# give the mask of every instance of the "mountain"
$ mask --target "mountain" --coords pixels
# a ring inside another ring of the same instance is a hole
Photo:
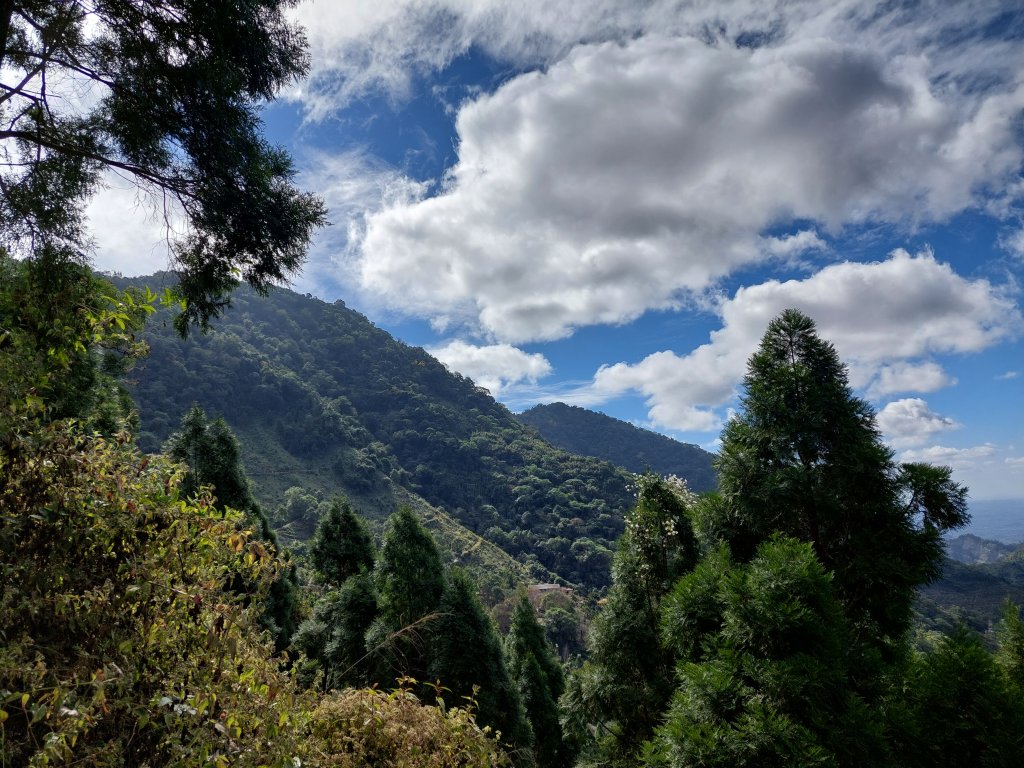
[[[959,620],[981,632],[991,629],[1001,618],[1003,602],[1008,598],[1019,606],[1024,604],[1024,552],[1018,552],[993,563],[968,564],[946,559],[941,579],[920,589],[918,611],[924,618],[924,626],[948,633]]]
[[[1022,544],[1006,544],[1002,542],[982,538],[973,534],[968,533],[950,539],[946,542],[947,556],[952,559],[962,563],[969,564],[994,563],[1023,549]]]
[[[195,334],[185,341],[175,335],[168,310],[161,309],[150,320],[143,335],[151,354],[134,369],[130,384],[141,416],[140,446],[157,452],[193,402],[212,416],[222,415],[242,442],[244,464],[262,503],[271,510],[281,504],[285,489],[296,486],[326,496],[343,492],[361,513],[378,522],[403,502],[431,511],[425,517],[449,520],[447,537],[461,530],[460,550],[491,547],[511,557],[535,580],[556,580],[592,591],[608,585],[612,549],[623,528],[623,516],[632,503],[629,474],[608,462],[574,454],[551,445],[473,382],[449,370],[424,351],[401,343],[340,302],[331,304],[281,288],[262,298],[244,287],[233,294],[233,306],[207,335]],[[115,283],[159,287],[170,278],[160,275]]]
[[[576,406],[554,403],[534,407],[520,414],[519,420],[535,428],[543,438],[552,444],[570,452],[605,460],[636,473],[641,473],[649,470],[661,475],[676,475],[686,479],[691,489],[698,492],[714,490],[718,483],[712,464],[714,455],[694,445],[682,443],[660,434],[636,427],[626,422]]]

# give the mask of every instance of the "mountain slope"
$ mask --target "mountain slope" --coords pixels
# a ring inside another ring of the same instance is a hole
[[[603,459],[637,473],[649,470],[661,475],[676,475],[686,479],[691,489],[698,492],[713,490],[718,484],[712,464],[714,455],[694,445],[682,443],[660,434],[636,427],[626,422],[576,406],[569,406],[562,402],[534,407],[518,415],[519,420],[537,429],[541,436],[551,444],[571,452]]]
[[[264,505],[275,507],[287,487],[300,486],[326,494],[344,492],[365,515],[379,520],[405,500],[417,496],[499,547],[542,577],[548,569],[569,583],[598,589],[608,584],[612,545],[623,529],[623,515],[631,504],[628,474],[609,463],[555,449],[469,380],[451,372],[421,349],[402,344],[341,303],[330,304],[286,290],[275,290],[264,299],[243,288],[234,294],[234,305],[209,335],[180,340],[163,310],[151,320],[144,335],[152,351],[133,373],[132,389],[141,413],[143,449],[158,450],[192,402],[227,420],[242,442],[246,468]],[[161,276],[130,281],[158,287]]]

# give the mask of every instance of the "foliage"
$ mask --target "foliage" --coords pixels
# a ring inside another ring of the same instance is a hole
[[[674,475],[685,479],[689,487],[698,492],[714,490],[718,484],[713,464],[714,456],[695,445],[682,443],[665,436],[587,409],[562,403],[538,404],[518,415],[520,421],[537,429],[541,436],[553,445],[569,452],[602,459],[635,473],[649,472],[664,476]]]
[[[73,424],[56,422],[4,443],[0,456],[0,722],[0,751],[4,765],[73,762],[86,765],[137,764],[289,765],[298,748],[291,727],[292,711],[299,709],[297,694],[255,626],[258,612],[250,596],[236,594],[226,587],[241,577],[265,595],[278,567],[270,551],[235,514],[216,511],[206,495],[188,503],[177,495],[178,471],[161,457],[142,457],[129,443],[85,435]]]
[[[917,659],[908,676],[906,700],[913,728],[904,745],[901,763],[909,768],[936,768],[940,766],[976,766],[983,768],[1019,765],[1024,751],[1024,697],[1020,688],[1015,686],[984,647],[978,635],[962,628],[953,635],[943,638],[936,650]]]
[[[313,567],[327,584],[340,585],[356,574],[369,572],[373,568],[375,555],[373,540],[364,521],[353,510],[349,502],[334,500],[325,517],[321,519],[309,548],[310,561]]]
[[[571,734],[591,760],[603,765],[635,765],[639,749],[660,722],[672,693],[676,657],[672,648],[664,646],[660,638],[661,603],[675,582],[697,564],[697,549],[688,511],[696,499],[685,489],[649,474],[637,478],[637,504],[626,520],[626,529],[616,554],[612,586],[602,610],[594,620],[588,644],[590,659],[573,674],[562,702]]]
[[[166,218],[180,212],[189,224],[180,237],[168,226],[172,255],[181,269],[180,294],[189,301],[178,326],[183,331],[193,320],[204,324],[221,310],[238,274],[261,292],[299,267],[312,231],[326,219],[322,202],[293,188],[291,158],[260,137],[259,106],[308,69],[304,36],[284,17],[291,0],[261,0],[241,4],[224,0],[196,4],[187,0],[103,0],[97,3],[14,0],[0,5],[0,63],[3,71],[0,144],[5,170],[0,175],[0,245],[19,255],[60,254],[64,261],[76,260],[87,244],[81,216],[84,206],[107,170],[133,179],[142,191],[151,193]]]
[[[533,752],[538,768],[567,768],[572,765],[575,756],[570,745],[563,739],[558,702],[564,690],[564,677],[562,668],[554,649],[548,640],[527,597],[521,594],[514,610],[505,643],[509,674],[517,688],[534,736]]]
[[[879,727],[848,686],[845,661],[849,656],[849,636],[843,612],[832,591],[831,580],[808,544],[785,538],[773,538],[761,545],[751,562],[726,568],[720,560],[708,560],[679,582],[665,610],[666,639],[676,647],[680,659],[678,687],[664,725],[659,728],[645,759],[649,765],[694,766],[746,766],[877,765],[884,757]]]
[[[896,465],[891,450],[882,443],[870,406],[850,393],[845,369],[831,344],[818,338],[813,321],[796,310],[787,310],[770,323],[759,348],[749,361],[741,412],[724,427],[719,463],[721,497],[703,506],[702,526],[708,538],[726,541],[735,559],[748,561],[763,542],[778,532],[811,543],[824,568],[834,573],[833,587],[868,656],[879,652],[892,661],[910,623],[916,587],[938,577],[943,557],[942,534],[967,522],[965,489],[950,481],[950,470],[922,465]]]
[[[349,685],[366,685],[371,683],[365,640],[365,636],[377,613],[376,591],[368,573],[358,573],[350,577],[335,590],[330,591],[316,601],[311,616],[302,622],[292,638],[292,648],[308,657],[302,670],[305,683],[312,683],[316,673],[320,673],[320,684],[325,691]]]
[[[410,509],[402,507],[389,518],[373,575],[378,597],[378,616],[367,635],[367,645],[376,660],[375,678],[386,685],[401,677],[407,676],[426,681],[430,654],[429,641],[431,629],[429,625],[436,617],[436,613],[445,585],[444,570],[434,541]]]
[[[1006,676],[1010,684],[1019,694],[1024,695],[1024,621],[1021,617],[1019,607],[1013,602],[1006,600],[1003,607],[1003,616],[997,628],[998,646],[996,660]]]
[[[0,430],[25,430],[40,421],[76,417],[88,428],[108,435],[137,427],[138,418],[130,398],[118,379],[146,349],[134,337],[155,297],[138,295],[135,291],[120,292],[78,264],[65,262],[44,249],[35,261],[16,261],[0,251],[0,350],[6,359],[0,370]]]
[[[350,690],[325,698],[312,713],[309,730],[314,745],[310,760],[325,768],[361,768],[365,766],[388,766],[392,768],[500,768],[511,764],[487,728],[478,727],[471,713],[472,701],[468,707],[432,707],[422,705],[408,687],[402,686],[389,694],[376,689]]]
[[[187,496],[197,495],[202,489],[211,488],[220,507],[234,509],[244,512],[249,523],[256,527],[261,539],[276,548],[278,543],[265,514],[251,492],[248,479],[241,464],[240,447],[237,439],[223,418],[208,420],[199,405],[194,405],[182,418],[180,430],[169,438],[165,451],[171,458],[184,464],[187,470],[181,482],[181,492]],[[296,592],[294,568],[290,567],[282,570],[269,591],[263,619],[266,626],[273,631],[279,651],[285,648],[296,628]],[[242,591],[246,591],[248,586],[240,582],[237,586]]]
[[[430,625],[430,657],[428,669],[429,679],[438,680],[456,701],[475,700],[478,721],[495,729],[501,742],[508,745],[516,766],[534,766],[531,749],[533,737],[519,694],[509,675],[500,638],[496,629],[478,599],[475,585],[462,569],[452,568],[448,572],[444,590],[437,608],[437,617]]]
[[[339,302],[331,304],[276,288],[264,301],[242,288],[233,296],[234,310],[216,323],[214,333],[185,342],[177,337],[162,311],[145,333],[152,353],[133,379],[142,423],[140,445],[155,450],[175,427],[180,414],[195,400],[208,412],[222,413],[245,445],[246,463],[258,495],[271,508],[288,487],[299,486],[327,497],[342,493],[372,521],[382,521],[399,505],[421,498],[468,529],[463,550],[482,536],[536,572],[535,581],[559,580],[591,590],[607,586],[614,543],[623,530],[623,516],[632,503],[628,475],[606,463],[554,449],[469,380],[452,373],[424,351],[400,343]],[[310,529],[295,525],[295,536]],[[158,285],[160,275],[145,280]],[[474,574],[488,575],[482,566]]]

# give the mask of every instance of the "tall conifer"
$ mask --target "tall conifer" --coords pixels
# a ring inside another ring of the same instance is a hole
[[[528,599],[524,594],[514,609],[510,627],[505,643],[509,672],[522,700],[534,734],[534,754],[539,768],[567,768],[572,765],[574,754],[564,739],[559,718],[558,701],[564,690],[564,678],[561,665]]]
[[[909,627],[916,587],[937,577],[943,556],[942,533],[966,522],[966,490],[949,480],[949,470],[918,465],[899,466],[881,439],[871,406],[851,393],[845,369],[832,345],[818,337],[813,320],[791,308],[772,321],[749,364],[741,410],[724,428],[719,462],[720,498],[705,506],[704,525],[711,537],[726,541],[737,560],[748,561],[762,543],[777,532],[809,542],[824,566],[834,573],[834,589],[858,635],[877,651],[891,651]]]
[[[431,657],[428,672],[431,680],[437,680],[451,692],[452,703],[462,704],[464,700],[475,695],[478,722],[501,731],[501,741],[509,745],[517,766],[530,766],[534,763],[531,750],[533,738],[519,694],[508,672],[502,645],[497,629],[480,603],[476,586],[466,572],[457,568],[451,568],[439,606],[437,619],[431,625]]]
[[[406,675],[421,681],[426,681],[429,658],[429,624],[436,619],[436,613],[444,587],[444,568],[435,542],[411,509],[404,507],[392,514],[388,521],[373,576],[378,596],[378,618],[367,633],[367,646],[375,657],[377,681],[386,686],[393,684],[398,677]]]

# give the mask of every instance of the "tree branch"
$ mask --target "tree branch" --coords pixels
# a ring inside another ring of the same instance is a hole
[[[0,140],[13,138],[35,144],[39,147],[94,161],[107,166],[125,171],[170,191],[179,197],[195,198],[195,194],[188,189],[188,179],[163,175],[153,170],[135,164],[124,162],[90,150],[84,147],[64,143],[40,133],[20,130],[0,130]]]
[[[6,53],[7,40],[9,35],[11,21],[14,11],[15,0],[0,0],[0,67],[2,67]]]

